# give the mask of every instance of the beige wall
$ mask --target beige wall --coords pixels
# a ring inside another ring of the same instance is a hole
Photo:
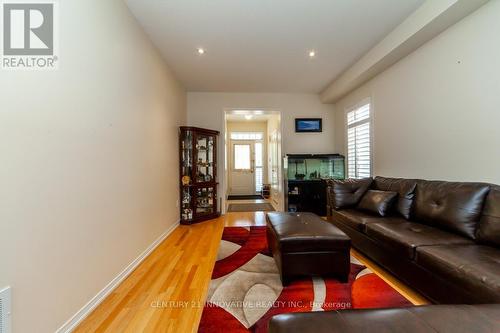
[[[60,1],[61,45],[60,69],[53,72],[1,72],[0,77],[0,159],[0,287],[13,286],[13,332],[53,332],[80,309],[155,240],[178,220],[177,199],[178,175],[177,127],[185,122],[185,93],[121,0],[82,0],[78,1]]]
[[[500,28],[500,0],[493,0],[473,13],[335,104],[335,142],[337,151],[345,151],[345,108],[371,96],[374,115],[374,174],[378,175],[450,180],[500,182],[498,167],[500,163],[500,132],[498,128],[500,121],[500,44],[496,42]]]

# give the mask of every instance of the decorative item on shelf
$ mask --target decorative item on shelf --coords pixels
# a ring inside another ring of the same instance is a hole
[[[183,199],[182,201],[183,205],[189,205],[191,201],[191,197],[189,193],[189,190],[185,190],[184,192]]]
[[[209,167],[213,164],[212,163],[205,161],[199,161],[198,163],[198,167]]]
[[[183,209],[182,218],[184,220],[192,220],[193,216],[193,213],[191,209],[187,208],[185,209]]]
[[[219,133],[216,131],[193,127],[181,127],[179,132],[180,162],[180,177],[179,181],[181,192],[182,203],[180,208],[181,220],[181,224],[190,224],[206,220],[212,219],[219,216],[217,197],[217,183],[216,179],[217,171],[217,137]]]
[[[190,177],[191,176],[183,176],[181,180],[182,181],[182,185],[184,186],[189,185],[191,180]]]
[[[206,176],[203,172],[198,172],[197,177],[197,181],[200,182],[204,182],[206,178],[207,174]]]

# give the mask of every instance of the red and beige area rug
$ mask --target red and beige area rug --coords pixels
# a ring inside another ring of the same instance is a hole
[[[208,294],[198,332],[267,332],[267,323],[270,317],[279,313],[320,311],[341,309],[399,307],[411,306],[411,303],[374,273],[353,257],[351,257],[351,271],[348,283],[341,283],[334,279],[310,278],[295,281],[286,287],[282,286],[277,267],[267,248],[266,227],[225,227]]]

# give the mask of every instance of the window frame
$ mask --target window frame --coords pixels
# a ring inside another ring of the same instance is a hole
[[[262,140],[255,140],[253,144],[254,146],[254,160],[253,167],[254,175],[255,183],[254,181],[255,189],[255,193],[259,193],[262,189],[262,187],[264,183],[265,160],[264,151],[264,141]],[[260,166],[257,166],[257,145],[259,144],[261,148],[261,162],[262,162]],[[260,169],[261,171],[260,183],[261,187],[260,189],[257,188],[258,182],[257,177],[257,173],[258,175],[257,169]]]
[[[350,178],[349,175],[349,152],[348,148],[349,140],[349,130],[350,126],[348,124],[348,113],[357,109],[358,109],[367,104],[369,104],[369,116],[368,120],[364,120],[360,121],[358,125],[365,123],[369,123],[369,127],[370,131],[369,135],[370,141],[370,176],[368,177],[373,177],[374,163],[374,107],[373,102],[371,97],[367,97],[352,105],[345,108],[344,113],[344,124],[345,136],[344,134],[345,143],[344,147],[345,151],[345,157],[347,162],[345,167],[346,171],[346,178]]]
[[[264,138],[264,133],[259,131],[252,132],[248,131],[245,132],[241,131],[231,131],[229,136],[231,141],[262,141]],[[247,135],[251,136],[256,134],[260,135],[260,138],[255,137],[239,138],[235,138],[234,139],[233,134],[238,135],[236,134]]]

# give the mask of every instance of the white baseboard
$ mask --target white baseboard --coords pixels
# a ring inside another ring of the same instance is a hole
[[[170,227],[158,238],[141,254],[134,260],[107,285],[72,317],[55,332],[57,333],[70,333],[111,293],[114,289],[119,286],[145,258],[164,240],[174,231],[179,224],[179,221],[178,221]]]

